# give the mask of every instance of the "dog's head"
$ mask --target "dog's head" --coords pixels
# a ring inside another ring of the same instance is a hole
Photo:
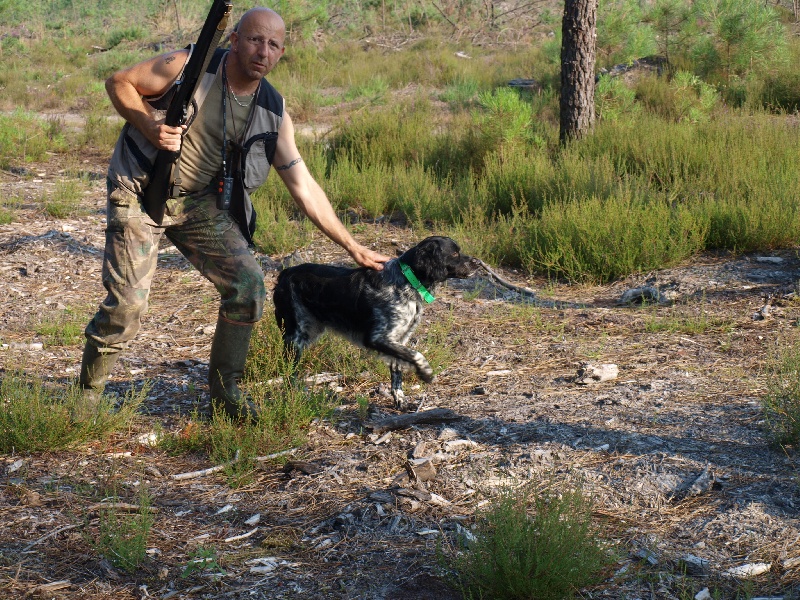
[[[461,253],[458,244],[449,237],[432,236],[423,240],[400,256],[398,260],[409,265],[418,279],[427,286],[451,278],[468,278],[480,267],[480,262],[476,259]]]

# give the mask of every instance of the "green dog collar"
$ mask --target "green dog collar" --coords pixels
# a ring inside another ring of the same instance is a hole
[[[434,302],[435,298],[421,283],[408,265],[402,262],[398,261],[402,271],[406,278],[412,286],[422,297],[426,303],[430,303]]]

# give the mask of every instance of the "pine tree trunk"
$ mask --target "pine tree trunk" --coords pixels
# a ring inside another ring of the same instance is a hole
[[[595,79],[596,24],[597,0],[566,0],[562,25],[560,128],[560,140],[562,144],[570,140],[579,139],[593,128],[595,120],[594,99]]]

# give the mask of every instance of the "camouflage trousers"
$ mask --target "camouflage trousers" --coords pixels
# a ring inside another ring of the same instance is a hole
[[[138,332],[143,314],[147,311],[149,292],[156,268],[160,240],[164,234],[199,272],[215,286],[221,296],[220,315],[232,321],[252,323],[261,319],[266,296],[263,271],[250,250],[236,222],[227,212],[216,209],[216,192],[203,191],[169,200],[162,225],[158,225],[146,214],[138,197],[108,181],[108,192],[106,238],[101,280],[108,294],[85,330],[86,340],[108,353],[119,352]]]

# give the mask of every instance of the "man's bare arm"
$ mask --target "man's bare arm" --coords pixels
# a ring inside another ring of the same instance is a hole
[[[183,68],[188,57],[188,50],[180,50],[152,58],[115,73],[106,80],[106,90],[113,105],[119,114],[140,131],[159,149],[176,151],[180,149],[182,127],[169,127],[154,119],[142,98],[144,96],[158,96],[168,90]]]
[[[293,124],[288,114],[284,113],[284,118],[280,129],[276,151],[273,163],[275,168],[297,205],[324,234],[347,251],[359,265],[380,270],[390,258],[358,244],[336,214],[323,190],[314,179],[300,156],[295,142]]]

